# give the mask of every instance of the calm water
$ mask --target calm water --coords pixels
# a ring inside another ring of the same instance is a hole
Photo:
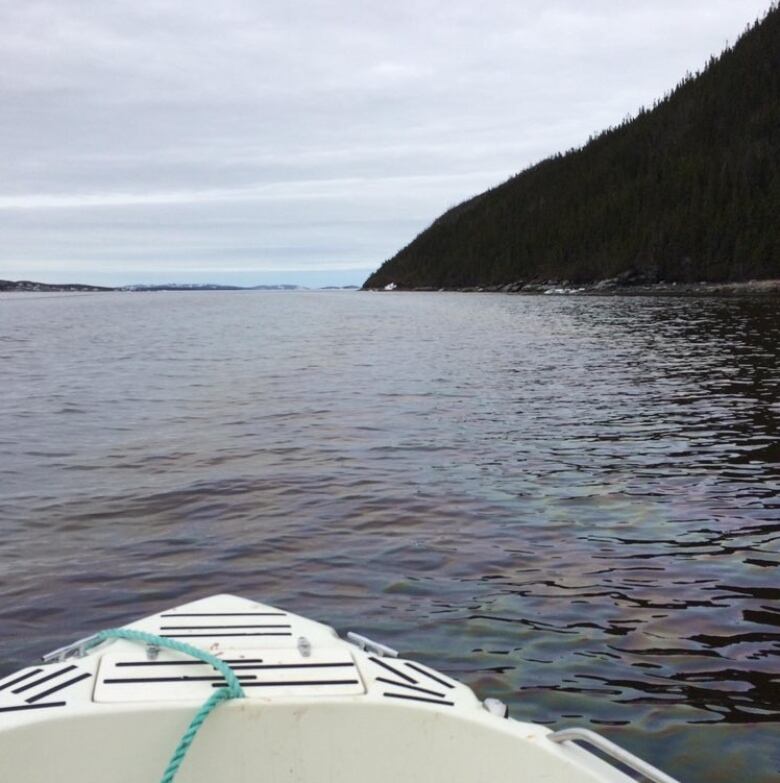
[[[221,590],[246,595],[372,636],[510,703],[513,716],[557,726],[590,725],[690,783],[779,780],[780,764],[780,303],[757,300],[590,299],[463,294],[251,293],[16,295],[0,298],[0,673],[8,673],[41,652],[89,632]]]

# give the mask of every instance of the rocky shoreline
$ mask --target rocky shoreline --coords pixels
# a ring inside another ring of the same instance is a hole
[[[780,279],[715,283],[709,282],[687,283],[666,282],[650,283],[622,278],[615,278],[587,284],[574,284],[568,281],[518,281],[502,285],[446,288],[424,287],[404,288],[400,286],[392,290],[426,292],[443,291],[473,293],[502,293],[528,295],[616,296],[667,296],[684,297],[707,296],[775,295],[780,295]]]

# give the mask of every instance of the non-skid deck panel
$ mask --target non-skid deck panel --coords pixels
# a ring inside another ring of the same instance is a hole
[[[347,679],[338,679],[336,678],[316,680],[276,680],[272,681],[252,680],[240,681],[242,686],[247,688],[258,687],[256,688],[275,689],[284,688],[292,693],[311,688],[327,688],[327,695],[333,695],[333,686],[360,686],[360,681],[357,676]],[[216,683],[211,687],[219,687]],[[318,695],[326,695],[324,691]],[[362,689],[358,692],[362,693]]]
[[[117,667],[163,667],[175,665],[180,666],[185,666],[189,665],[198,666],[208,665],[199,660],[193,659],[191,660],[152,660],[126,661],[117,663]],[[227,664],[232,666],[235,665],[262,664],[264,660],[259,658],[253,659],[227,659],[221,659]]]
[[[22,704],[10,706],[0,706],[0,713],[16,713],[31,710],[37,710],[54,707],[62,707],[66,706],[66,701],[59,701],[61,702],[56,702],[32,704]]]
[[[40,676],[30,680],[28,679],[10,692],[14,694],[20,694],[31,690],[52,680],[56,680],[79,669],[76,665],[72,664],[71,665],[59,666],[52,671],[50,670]]]
[[[259,629],[283,629],[290,630],[291,624],[230,624],[216,625],[212,624],[210,625],[161,625],[160,630],[165,631],[179,630],[188,631],[216,630],[220,631],[229,630],[253,631]]]
[[[412,662],[400,659],[389,660],[375,656],[368,656],[371,667],[370,674],[373,679],[372,686],[378,689],[381,694],[385,698],[427,703],[450,707],[455,705],[455,695],[459,689],[442,676]]]
[[[349,649],[334,648],[317,650],[305,657],[297,649],[247,651],[246,655],[227,654],[224,659],[236,674],[248,697],[359,695],[365,693],[362,679]],[[144,660],[143,650],[136,653],[106,653],[102,657],[94,692],[94,701],[104,703],[198,700],[205,700],[217,688],[226,684],[224,678],[207,663],[190,660],[164,649],[154,661]]]
[[[25,671],[11,675],[0,681],[0,714],[6,715],[34,709],[63,706],[67,706],[67,699],[72,695],[70,689],[78,683],[88,679],[93,675],[76,664],[52,664],[30,668]],[[51,699],[56,693],[56,700]]]
[[[267,617],[271,616],[278,617],[287,617],[286,613],[278,611],[270,612],[184,612],[164,613],[159,616],[162,618],[176,618],[199,617]]]
[[[292,633],[288,631],[280,632],[257,632],[243,633],[229,632],[213,631],[205,633],[167,633],[163,632],[158,635],[164,638],[185,639],[196,638],[200,639],[207,638],[266,637],[291,637]]]
[[[42,668],[39,667],[33,668],[27,670],[22,673],[16,672],[13,674],[0,681],[0,691],[6,690],[36,674],[43,672]]]
[[[278,637],[293,637],[293,627],[287,614],[279,611],[233,612],[225,612],[168,612],[155,617],[158,623],[155,632],[165,638],[182,639],[234,639]]]
[[[455,683],[448,681],[443,675],[424,668],[418,664],[408,661],[404,661],[404,667],[420,676],[424,681],[426,680],[431,681],[447,689],[452,689],[456,688]]]
[[[410,691],[419,694],[423,694],[430,697],[435,697],[441,699],[445,699],[445,695],[446,694],[418,686],[402,682],[397,682],[391,679],[380,676],[376,678],[376,682],[380,682],[384,685],[389,685],[406,691]]]
[[[428,698],[413,695],[391,692],[384,692],[382,696],[389,698],[401,699],[411,701],[421,702],[435,704],[445,706],[454,706],[455,703],[451,701],[438,699]]]
[[[55,693],[59,693],[81,681],[91,677],[91,673],[85,672],[76,675],[63,682],[56,683],[44,691],[38,693],[26,699],[30,705],[40,700],[50,696]]]

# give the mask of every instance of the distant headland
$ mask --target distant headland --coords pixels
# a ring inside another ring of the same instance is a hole
[[[47,283],[25,280],[18,281],[0,280],[0,292],[108,292],[115,291],[138,292],[187,291],[295,291],[318,290],[358,290],[359,286],[354,285],[340,286],[325,286],[319,289],[313,289],[303,286],[288,284],[245,286],[215,284],[177,283],[155,284],[138,284],[116,287],[99,286],[79,283]]]
[[[507,181],[448,210],[365,281],[364,289],[495,290],[541,292],[557,289],[597,288],[601,291],[705,292],[700,283],[730,286],[752,280],[780,279],[780,9],[775,2],[762,20],[750,27],[732,48],[711,59],[701,73],[690,74],[650,109],[641,109],[635,117],[590,139],[584,146],[544,160]]]

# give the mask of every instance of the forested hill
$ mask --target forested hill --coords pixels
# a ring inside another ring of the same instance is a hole
[[[589,141],[584,147],[545,160],[496,187],[449,210],[368,279],[364,288],[378,288],[394,282],[399,288],[493,286],[519,281],[567,280],[577,284],[621,276],[647,283],[658,281],[733,281],[780,277],[780,10],[776,2],[761,21],[746,31],[734,47],[711,59],[702,73],[689,76],[651,109]]]

